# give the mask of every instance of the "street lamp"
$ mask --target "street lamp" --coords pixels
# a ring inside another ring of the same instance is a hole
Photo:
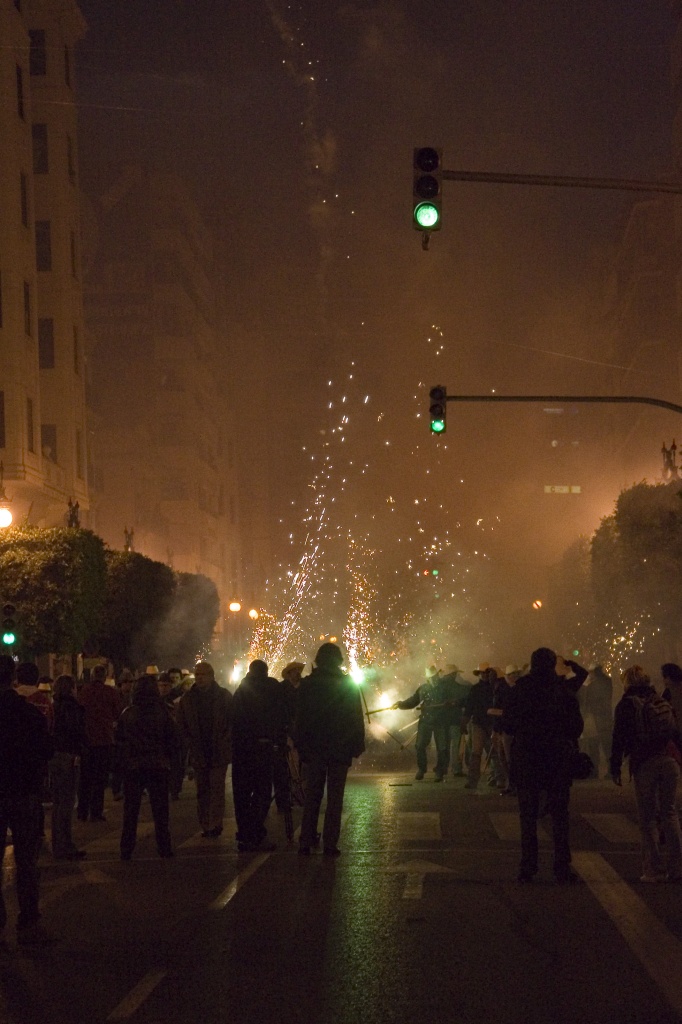
[[[236,601],[232,601],[229,605],[229,611],[236,613],[241,610],[241,606],[240,602]]]
[[[4,487],[4,464],[0,460],[0,530],[9,527],[13,521],[13,516],[9,507],[10,501],[5,492]]]
[[[248,613],[250,619],[254,621],[259,618],[259,614],[258,610],[254,609],[251,609]]]

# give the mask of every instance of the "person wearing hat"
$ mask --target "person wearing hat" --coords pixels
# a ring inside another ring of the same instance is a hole
[[[415,747],[417,762],[416,780],[422,780],[427,770],[427,751],[432,738],[436,747],[436,765],[434,769],[434,781],[442,782],[448,768],[450,721],[451,710],[448,702],[447,691],[440,673],[436,666],[432,665],[426,669],[426,682],[420,685],[411,697],[397,702],[392,706],[392,710],[409,710],[419,707],[420,711]]]
[[[454,663],[448,663],[446,667],[446,672],[441,679],[441,683],[448,706],[446,715],[448,726],[446,774],[450,763],[452,767],[452,773],[455,777],[464,775],[464,746],[462,742],[463,736],[461,729],[462,708],[471,687],[470,683],[463,679],[460,668]]]
[[[474,673],[478,677],[478,682],[471,687],[463,707],[461,726],[462,733],[466,734],[467,730],[471,729],[471,751],[465,789],[476,790],[480,779],[482,754],[490,750],[492,731],[492,720],[488,713],[493,706],[495,686],[498,672],[487,663],[481,663]]]
[[[321,802],[326,785],[327,804],[322,835],[324,854],[333,858],[340,853],[338,846],[346,778],[353,759],[359,757],[365,750],[364,720],[359,689],[342,669],[343,655],[338,645],[328,642],[319,647],[311,674],[300,682],[297,718],[294,729],[294,741],[305,769],[305,798],[299,844],[299,853],[306,856],[319,841],[317,829]]]

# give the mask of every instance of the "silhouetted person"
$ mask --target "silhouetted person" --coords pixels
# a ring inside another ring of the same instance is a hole
[[[361,755],[365,749],[364,724],[360,693],[357,686],[342,670],[343,656],[339,647],[331,643],[324,643],[317,652],[312,673],[301,681],[294,738],[305,772],[305,799],[299,844],[299,853],[306,855],[318,841],[317,829],[320,807],[326,784],[327,802],[323,831],[324,853],[328,856],[337,856],[346,779],[352,759]]]
[[[196,783],[198,815],[203,838],[216,838],[222,833],[225,804],[225,777],[231,760],[232,694],[216,682],[212,666],[206,662],[199,662],[194,669],[195,683],[182,697],[178,707],[178,725],[189,749],[189,760],[194,770]]]
[[[91,679],[81,689],[78,698],[85,710],[85,729],[87,745],[82,758],[77,814],[78,820],[104,822],[104,794],[112,764],[114,744],[114,728],[122,709],[121,697],[117,688],[106,685],[107,667],[99,664],[92,671]]]
[[[75,679],[69,675],[60,675],[54,683],[54,755],[50,763],[50,777],[52,801],[52,855],[58,860],[81,860],[87,855],[76,847],[72,838],[72,822],[79,768],[86,745],[84,709],[75,696]]]

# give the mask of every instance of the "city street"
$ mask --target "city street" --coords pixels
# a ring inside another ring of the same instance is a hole
[[[237,855],[231,818],[219,840],[203,840],[198,833],[192,782],[171,809],[176,858],[165,862],[156,855],[146,801],[133,862],[119,861],[118,841],[122,804],[107,801],[107,824],[78,824],[77,839],[89,853],[82,865],[54,864],[47,854],[41,861],[44,922],[60,939],[51,949],[30,955],[16,949],[10,927],[2,960],[2,1020],[15,1024],[92,1024],[112,1020],[144,1024],[288,1022],[363,1024],[410,1021],[513,1022],[671,1024],[682,1019],[682,886],[641,884],[632,787],[592,781],[574,786],[572,805],[574,863],[581,884],[564,888],[553,883],[549,838],[541,838],[541,872],[534,885],[517,884],[518,826],[515,800],[486,787],[473,794],[463,789],[463,779],[415,782],[412,772],[369,773],[361,768],[349,777],[339,859],[297,856],[297,845],[287,846],[281,816],[272,815],[271,832],[279,847],[271,854]],[[6,857],[5,886],[11,883],[12,860]],[[11,921],[16,908],[9,886]]]

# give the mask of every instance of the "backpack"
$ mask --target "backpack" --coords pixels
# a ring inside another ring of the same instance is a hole
[[[635,709],[635,736],[638,744],[650,744],[657,741],[667,741],[674,735],[676,728],[676,722],[671,703],[657,694],[644,698],[634,695],[630,697]]]

